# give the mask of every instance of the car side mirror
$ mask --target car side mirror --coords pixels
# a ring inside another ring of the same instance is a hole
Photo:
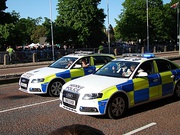
[[[72,68],[80,68],[83,67],[79,64],[74,64],[76,65]]]
[[[144,77],[148,76],[148,73],[143,71],[144,72],[141,72],[135,76],[139,77]]]

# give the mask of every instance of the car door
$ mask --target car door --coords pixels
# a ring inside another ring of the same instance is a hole
[[[175,71],[173,74],[173,70],[177,69],[177,67],[170,62],[166,60],[162,59],[157,59],[156,62],[158,69],[159,75],[161,78],[161,89],[159,94],[161,95],[159,96],[166,96],[173,93],[174,86],[175,80]]]
[[[136,71],[135,75],[133,79],[134,89],[134,104],[136,104],[147,101],[152,100],[159,97],[160,90],[159,90],[161,86],[161,78],[157,72],[155,71],[157,70],[154,66],[154,62],[153,60],[149,60],[144,62],[143,62]],[[142,71],[148,73],[148,75],[146,76],[137,76],[139,71]]]

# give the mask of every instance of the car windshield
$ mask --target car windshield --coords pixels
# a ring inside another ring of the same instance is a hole
[[[130,76],[133,72],[139,63],[140,62],[124,61],[112,61],[108,63],[98,70],[95,74],[98,75],[113,77],[123,78],[127,78],[130,77]]]
[[[66,69],[70,67],[72,64],[73,66],[73,64],[77,59],[78,58],[70,57],[63,57],[59,59],[50,65],[48,66],[54,68]]]

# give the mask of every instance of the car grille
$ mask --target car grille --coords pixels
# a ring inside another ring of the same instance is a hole
[[[24,85],[19,86],[23,89],[27,89],[29,81],[29,79],[23,78],[21,78],[20,82],[24,84],[26,84],[27,87],[23,86]]]
[[[74,109],[76,108],[79,96],[79,94],[67,91],[63,91],[63,98],[67,98],[71,100],[75,101],[75,105],[72,105],[68,103],[64,102],[63,103],[64,105]]]

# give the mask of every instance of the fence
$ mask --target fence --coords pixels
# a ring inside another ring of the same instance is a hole
[[[13,54],[11,63],[21,63],[36,62],[53,60],[52,51],[51,49],[43,49],[41,50],[29,50],[15,51],[15,53]],[[141,46],[135,45],[137,46],[129,45],[119,45],[117,44],[116,46],[112,46],[110,49],[110,52],[111,54],[120,55],[124,53],[144,53],[144,50],[146,50],[146,46]],[[72,53],[76,51],[82,50],[83,51],[92,51],[96,53],[98,53],[98,48],[88,48],[70,49],[65,50],[63,49],[56,49],[55,47],[54,54],[54,59],[56,60],[61,57],[68,54]],[[169,46],[158,45],[156,46],[150,46],[150,52],[162,52],[171,51],[175,51],[177,50],[177,46],[167,45]],[[5,65],[9,63],[8,60],[8,57],[7,52],[0,52],[0,64],[5,64]],[[106,47],[104,47],[103,53],[109,53],[109,49],[106,45]],[[6,56],[7,58],[5,58]],[[7,61],[5,61],[6,59]]]

